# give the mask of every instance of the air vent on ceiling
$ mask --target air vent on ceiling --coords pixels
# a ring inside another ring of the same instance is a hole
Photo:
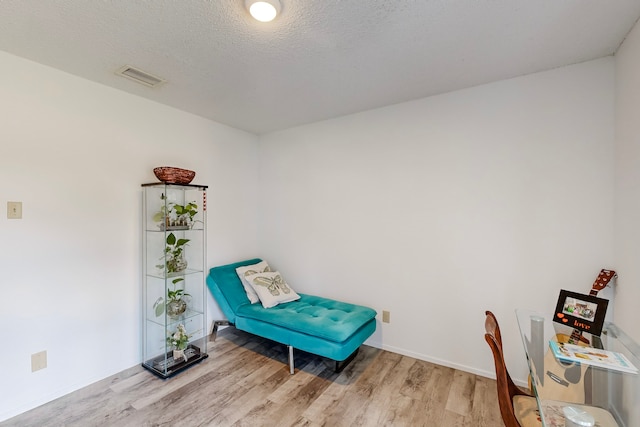
[[[130,66],[125,66],[116,71],[116,74],[134,81],[149,87],[156,87],[160,85],[165,82],[165,80],[150,74],[137,68]]]

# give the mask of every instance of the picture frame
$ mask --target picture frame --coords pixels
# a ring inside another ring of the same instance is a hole
[[[590,334],[599,336],[601,334],[608,305],[608,300],[591,295],[583,294],[562,289],[560,292],[553,319],[553,321]]]

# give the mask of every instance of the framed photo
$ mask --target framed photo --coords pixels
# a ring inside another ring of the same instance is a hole
[[[561,289],[553,320],[561,324],[598,336],[601,334],[607,308],[609,301],[595,296],[577,293]]]

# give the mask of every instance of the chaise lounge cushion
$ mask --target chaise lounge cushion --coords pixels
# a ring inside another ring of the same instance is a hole
[[[300,300],[275,306],[267,311],[260,305],[243,305],[237,310],[237,315],[250,319],[257,320],[274,325],[284,327],[294,331],[337,342],[344,341],[354,334],[362,325],[375,317],[375,311],[369,308],[304,294],[300,294]]]

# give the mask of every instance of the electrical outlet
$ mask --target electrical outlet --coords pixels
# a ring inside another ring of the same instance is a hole
[[[390,311],[383,310],[382,315],[382,321],[385,323],[390,323]]]
[[[39,370],[43,369],[47,367],[47,352],[45,351],[40,351],[42,352],[35,353],[31,355],[31,366],[32,372],[35,372]]]
[[[13,202],[9,201],[11,202],[7,202],[7,218],[10,219],[21,219],[22,217],[22,202]]]

